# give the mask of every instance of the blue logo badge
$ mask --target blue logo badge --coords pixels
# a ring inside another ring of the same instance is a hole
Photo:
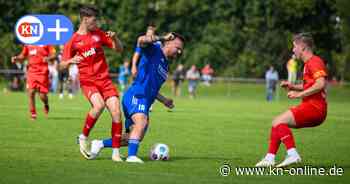
[[[39,45],[61,45],[66,43],[71,37],[73,33],[73,25],[71,21],[66,16],[62,15],[26,15],[19,19],[16,24],[15,28],[15,32],[18,39],[20,41],[24,44]]]

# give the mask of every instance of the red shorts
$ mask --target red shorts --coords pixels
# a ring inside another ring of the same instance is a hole
[[[314,105],[310,103],[301,103],[301,104],[295,107],[293,107],[290,109],[292,113],[293,113],[297,128],[312,127],[318,126],[319,125],[323,123],[326,118],[327,114],[327,106],[326,106],[322,108],[318,108]]]
[[[49,91],[49,81],[48,76],[44,76],[46,75],[40,76],[36,75],[34,76],[28,75],[27,77],[27,81],[26,88],[29,89],[35,89],[39,91],[40,93],[44,93],[47,94]]]
[[[119,97],[119,94],[113,83],[111,79],[106,79],[104,80],[99,80],[92,82],[81,82],[81,88],[83,93],[88,100],[90,100],[90,97],[93,95],[91,94],[97,93],[101,94],[101,95],[105,101],[110,97],[114,96]]]

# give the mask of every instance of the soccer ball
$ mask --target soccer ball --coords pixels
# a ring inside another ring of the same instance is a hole
[[[150,159],[153,160],[169,160],[169,148],[166,144],[160,143],[158,143],[153,145],[150,151]]]

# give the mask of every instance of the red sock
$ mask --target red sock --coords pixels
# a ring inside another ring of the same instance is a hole
[[[83,134],[87,137],[88,137],[91,130],[94,126],[97,120],[97,119],[94,118],[88,113],[86,118],[84,127],[83,128]]]
[[[111,136],[112,138],[112,148],[120,148],[121,142],[122,127],[122,123],[118,122],[112,122]]]
[[[275,154],[276,154],[279,148],[280,144],[281,143],[280,138],[278,134],[277,128],[276,127],[272,127],[271,129],[270,138],[269,148],[268,153]]]
[[[293,135],[290,129],[287,124],[282,123],[278,125],[277,124],[276,128],[278,132],[278,134],[280,138],[280,139],[286,147],[287,149],[287,150],[291,148],[295,148],[295,144]]]
[[[34,105],[30,105],[30,110],[31,114],[36,114],[36,109]]]

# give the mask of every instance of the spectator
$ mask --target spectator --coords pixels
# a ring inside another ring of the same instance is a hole
[[[211,67],[210,64],[206,64],[202,69],[201,71],[203,83],[207,86],[211,86],[210,85],[212,81],[212,77],[214,73],[214,71]]]
[[[176,96],[180,96],[181,94],[181,88],[180,86],[183,81],[185,77],[184,68],[182,64],[178,64],[176,69],[173,74],[173,94]]]
[[[195,93],[198,81],[200,78],[200,74],[197,69],[195,65],[192,65],[190,69],[187,71],[186,76],[187,79],[189,83],[188,90],[190,95],[190,99],[191,97],[192,99],[196,96]]]
[[[297,79],[297,60],[296,62],[294,54],[291,59],[290,58],[288,62],[287,63],[288,78],[288,82],[292,83],[290,84],[295,84]]]
[[[130,75],[129,62],[127,59],[125,59],[123,65],[122,64],[119,68],[118,80],[121,91],[122,94],[123,92],[127,87],[128,85],[128,80]]]
[[[50,61],[48,65],[49,73],[50,89],[51,92],[55,93],[57,92],[58,82],[58,73],[57,66],[58,68],[57,61],[55,60],[51,61]]]
[[[79,79],[79,70],[77,64],[71,64],[69,67],[69,87],[70,89],[69,98],[72,99],[76,93],[77,93],[80,88]]]
[[[278,73],[274,68],[273,66],[270,66],[269,70],[267,71],[265,75],[266,85],[267,95],[266,97],[267,101],[272,101],[275,95],[276,87],[277,84],[279,79]]]

